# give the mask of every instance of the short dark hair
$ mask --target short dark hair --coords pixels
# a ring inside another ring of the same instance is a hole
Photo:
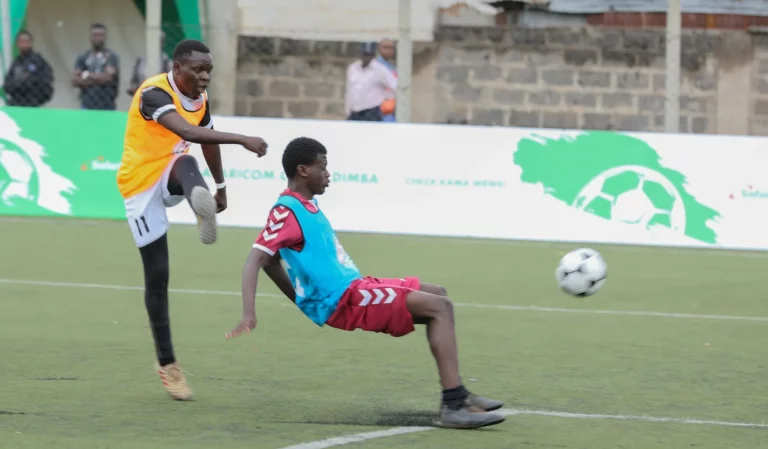
[[[206,45],[199,41],[191,39],[186,39],[188,40],[183,40],[177,44],[173,53],[173,60],[178,61],[182,60],[190,56],[194,52],[206,53],[210,53],[210,49]]]
[[[104,24],[100,23],[95,23],[91,25],[91,30],[96,29],[101,29],[106,31],[106,27]]]
[[[16,36],[16,40],[17,40],[22,36],[26,36],[30,39],[32,40],[34,39],[32,33],[25,29],[23,29],[19,31]]]
[[[298,166],[303,165],[311,165],[317,161],[318,155],[326,155],[327,151],[324,145],[315,139],[305,137],[294,138],[287,146],[282,157],[282,163],[285,174],[290,179],[296,175]]]

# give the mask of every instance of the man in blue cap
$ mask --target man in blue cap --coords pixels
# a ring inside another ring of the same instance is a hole
[[[381,105],[390,96],[390,92],[397,90],[397,79],[391,71],[375,57],[377,44],[372,42],[367,42],[362,44],[360,59],[349,65],[347,72],[345,99],[345,108],[348,120],[361,121],[382,121]]]

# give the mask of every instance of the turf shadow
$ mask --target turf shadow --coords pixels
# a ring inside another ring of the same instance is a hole
[[[285,422],[283,423],[299,424],[338,425],[361,426],[404,427],[418,426],[429,427],[434,426],[435,421],[439,415],[433,411],[390,411],[366,410],[354,415],[343,415],[331,417],[313,418]]]

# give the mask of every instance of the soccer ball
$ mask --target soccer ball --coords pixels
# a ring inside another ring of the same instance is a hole
[[[607,274],[607,266],[601,254],[593,249],[585,248],[579,248],[568,253],[561,258],[555,272],[556,279],[561,289],[570,295],[583,297],[592,295],[598,292],[604,285]]]

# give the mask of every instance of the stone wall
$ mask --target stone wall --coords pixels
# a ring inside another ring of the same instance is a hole
[[[491,28],[463,28],[445,27],[440,30],[434,43],[417,45],[414,54],[413,96],[413,120],[419,122],[557,128],[611,129],[633,131],[661,131],[664,127],[665,89],[665,30],[620,30],[604,28],[559,29]],[[768,134],[768,38],[737,31],[685,31],[682,42],[681,131],[700,133]],[[239,45],[237,115],[344,119],[344,87],[346,66],[358,56],[358,43],[300,41],[272,38],[241,37]]]
[[[347,65],[353,61],[359,52],[359,43],[297,41],[285,39],[241,37],[239,41],[238,62],[238,80],[236,102],[236,114],[242,116],[340,119],[344,117],[344,88]]]
[[[663,129],[665,100],[664,53],[664,36],[662,32],[646,31],[625,32],[584,28],[580,30],[549,29],[485,30],[443,30],[439,55],[437,89],[440,102],[439,110],[473,124],[488,124],[527,127],[609,129],[640,131]],[[708,55],[717,44],[717,36],[699,35],[694,38],[687,36],[684,48],[701,48],[700,52],[685,55],[682,62],[686,68],[681,93],[681,131],[710,132],[715,104],[715,69]]]

